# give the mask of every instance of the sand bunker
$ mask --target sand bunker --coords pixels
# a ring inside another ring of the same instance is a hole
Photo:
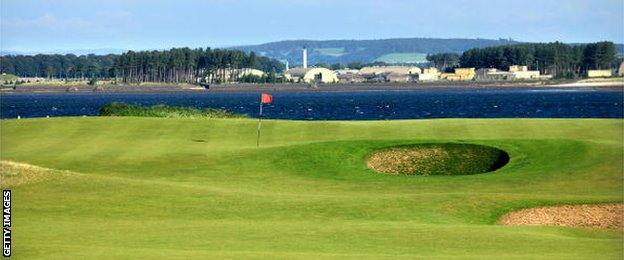
[[[44,180],[50,177],[53,171],[53,170],[32,165],[28,164],[9,161],[2,160],[4,161],[0,161],[0,185],[3,188],[9,188],[24,184],[31,183],[39,182]]]
[[[448,143],[444,144],[421,144],[388,148],[373,153],[367,160],[367,166],[371,169],[383,173],[395,175],[401,174],[408,175],[461,175],[482,173],[495,170],[505,165],[509,160],[509,156],[505,152],[495,148],[486,146],[470,144],[459,144]]]
[[[623,220],[624,204],[620,203],[618,204],[582,205],[569,205],[544,207],[525,209],[518,211],[509,213],[502,217],[499,223],[505,225],[543,225],[556,226],[579,227],[588,227],[604,229],[623,229]]]

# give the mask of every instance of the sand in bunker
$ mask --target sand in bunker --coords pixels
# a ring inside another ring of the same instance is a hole
[[[586,227],[606,229],[623,229],[623,218],[624,204],[619,203],[617,204],[581,205],[570,205],[543,207],[526,209],[509,213],[502,217],[499,223],[505,225],[545,225],[556,226],[579,227]]]
[[[432,161],[438,159],[443,160],[448,159],[449,155],[448,152],[438,147],[424,147],[415,149],[395,148],[377,152],[372,155],[367,161],[367,165],[369,168],[379,172],[391,174],[405,173],[414,174],[418,172],[426,176],[430,169],[428,166],[432,166]],[[419,161],[422,163],[414,163]]]

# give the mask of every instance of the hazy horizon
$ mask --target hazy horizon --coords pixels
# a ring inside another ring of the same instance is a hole
[[[230,48],[234,47],[260,45],[274,42],[291,41],[349,41],[353,40],[357,41],[378,40],[407,39],[416,38],[447,39],[472,39],[495,40],[503,39],[506,40],[510,40],[510,39],[498,38],[494,39],[476,38],[443,38],[421,37],[401,37],[399,38],[390,38],[368,39],[327,39],[323,40],[309,39],[286,39],[273,41],[269,42],[255,43],[236,45],[212,46],[171,46],[160,48],[147,48],[141,49],[137,48],[133,49],[115,48],[89,48],[67,49],[61,49],[45,50],[41,51],[37,50],[28,51],[0,50],[0,53],[33,54],[37,53],[42,54],[68,54],[72,53],[81,55],[86,54],[90,51],[95,51],[100,54],[105,53],[110,53],[114,54],[132,50],[136,51],[157,50],[167,50],[173,48],[182,48],[186,47],[193,48],[204,48],[208,47],[215,48]],[[569,44],[579,44],[597,42],[593,41],[591,42],[563,42]],[[516,39],[511,39],[512,40],[520,42],[527,42]],[[623,42],[613,42],[616,44],[624,44]],[[547,42],[538,42],[541,43],[549,43]],[[553,40],[548,42],[554,42]]]
[[[5,52],[38,53],[104,49],[119,50],[135,50],[166,49],[174,47],[225,47],[260,44],[269,42],[300,39],[313,40],[363,40],[397,38],[422,38],[511,39],[523,42],[550,42],[583,43],[607,40],[619,43],[624,42],[624,2],[617,0],[589,1],[585,0],[553,1],[494,2],[482,0],[463,0],[438,2],[395,0],[332,1],[326,0],[281,0],[259,1],[229,0],[193,1],[178,3],[172,1],[120,0],[107,1],[99,0],[84,3],[70,0],[54,1],[49,0],[29,1],[3,0],[0,4],[1,18],[1,34],[0,51]]]

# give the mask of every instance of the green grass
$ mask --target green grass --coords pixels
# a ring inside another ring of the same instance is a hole
[[[202,110],[190,107],[183,107],[163,105],[156,105],[148,107],[144,106],[114,102],[103,106],[99,111],[101,116],[123,116],[146,117],[184,118],[242,118],[246,116],[237,114],[222,109],[208,108]]]
[[[14,82],[19,78],[15,75],[11,74],[3,74],[5,75],[0,74],[0,84],[4,84],[6,82]]]
[[[376,59],[375,60],[375,61],[388,63],[391,64],[419,63],[423,63],[427,62],[426,58],[426,54],[422,53],[389,53],[381,56]]]
[[[332,56],[337,57],[342,55],[346,52],[343,51],[346,49],[342,48],[318,48],[313,50],[318,51],[320,55]]]
[[[61,170],[44,181],[13,187],[13,251],[15,258],[120,258],[129,259],[182,258],[426,258],[524,259],[531,258],[586,259],[618,259],[623,255],[623,235],[620,231],[554,227],[516,227],[495,225],[497,219],[506,212],[520,208],[569,203],[623,202],[623,123],[622,119],[466,119],[339,122],[263,121],[261,148],[255,146],[256,121],[249,119],[207,119],[116,117],[0,120],[0,158]],[[507,151],[511,159],[508,165],[492,173],[456,176],[393,176],[377,173],[367,168],[366,157],[373,151],[390,146],[437,142],[467,143],[487,145]]]

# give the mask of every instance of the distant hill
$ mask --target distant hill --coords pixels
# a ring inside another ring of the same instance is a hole
[[[308,49],[308,64],[325,63],[330,64],[337,63],[362,62],[366,63],[378,61],[383,61],[389,63],[419,63],[426,62],[426,54],[431,54],[448,52],[461,54],[468,49],[522,43],[517,41],[505,39],[494,40],[490,39],[446,39],[424,38],[400,38],[396,39],[362,40],[326,40],[322,41],[308,40],[292,40],[273,42],[256,45],[238,46],[232,48],[248,51],[253,51],[258,54],[284,61],[288,60],[291,65],[302,63],[301,48],[305,45]],[[615,44],[620,55],[624,54],[624,44]]]
[[[232,48],[248,51],[253,51],[258,54],[281,60],[288,60],[290,64],[302,64],[301,50],[304,45],[308,48],[308,60],[309,64],[324,63],[331,64],[336,63],[384,61],[391,63],[412,63],[425,62],[426,54],[449,52],[454,53],[461,53],[469,49],[474,48],[514,44],[520,42],[504,39],[495,40],[485,39],[445,39],[423,38],[402,38],[398,39],[362,40],[327,40],[323,41],[305,40],[293,40],[274,42],[257,45],[239,46]]]
[[[63,54],[61,55],[69,54],[73,54],[78,56],[92,54],[99,55],[116,54],[120,54],[126,51],[122,49],[106,48],[100,49],[85,49],[63,50],[58,50],[41,52],[33,51],[26,52],[20,51],[0,50],[0,56],[13,55],[27,55],[48,54]]]
[[[426,62],[426,55],[447,52],[460,54],[469,49],[522,43],[522,42],[506,39],[447,39],[425,38],[398,38],[394,39],[362,40],[287,40],[254,45],[235,46],[229,48],[242,50],[247,52],[252,51],[260,55],[277,59],[283,62],[287,60],[291,65],[302,64],[301,50],[304,45],[308,48],[308,60],[309,64],[325,63],[329,64],[340,63],[359,62],[368,63],[378,61],[389,63],[421,63]],[[120,54],[126,51],[122,49],[77,49],[75,50],[62,50],[43,52],[22,52],[7,50],[0,50],[0,56],[13,55],[58,54],[65,54],[72,53],[76,55],[94,54],[99,55]],[[624,57],[624,44],[616,44],[618,56]],[[581,43],[569,43],[573,44],[583,44]]]

